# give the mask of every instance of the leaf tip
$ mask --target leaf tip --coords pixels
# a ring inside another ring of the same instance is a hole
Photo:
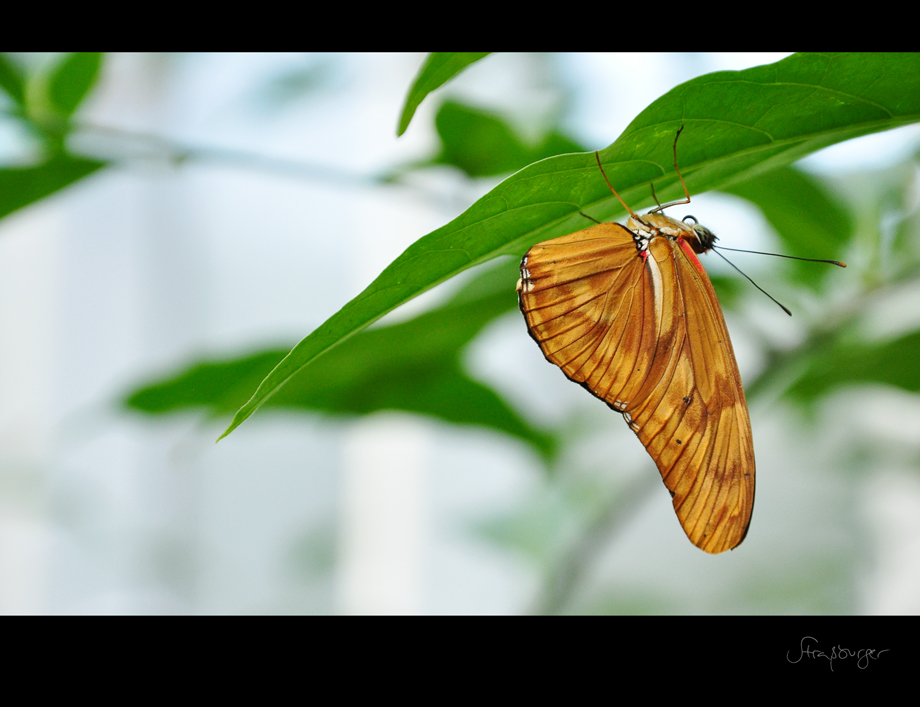
[[[240,418],[239,411],[234,417],[230,424],[224,432],[219,436],[215,442],[215,444],[219,443],[223,439],[233,432],[246,418]]]
[[[408,126],[414,113],[414,109],[410,110],[410,106],[407,104],[398,124],[396,133],[397,137],[401,137],[405,133]]]

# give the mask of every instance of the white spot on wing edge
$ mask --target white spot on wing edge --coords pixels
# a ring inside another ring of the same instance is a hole
[[[516,288],[516,291],[520,293],[523,292],[530,292],[534,289],[534,285],[532,280],[523,278],[518,280]]]

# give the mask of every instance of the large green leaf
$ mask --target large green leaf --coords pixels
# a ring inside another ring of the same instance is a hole
[[[479,331],[496,317],[516,307],[513,285],[518,276],[517,263],[510,261],[479,276],[446,304],[406,322],[358,333],[339,348],[336,356],[325,357],[316,363],[318,367],[295,377],[267,403],[270,407],[348,415],[364,415],[380,410],[402,410],[426,415],[452,423],[481,425],[528,442],[543,456],[549,457],[556,447],[553,437],[527,423],[492,390],[469,377],[462,368],[462,352]],[[199,362],[170,379],[151,384],[131,394],[125,402],[131,408],[155,415],[186,409],[204,409],[212,416],[230,415],[246,401],[252,390],[290,349],[276,349],[235,359]]]
[[[28,167],[11,167],[0,169],[0,219],[14,211],[41,199],[87,176],[104,166],[104,162],[58,154],[38,166]]]
[[[425,97],[462,71],[468,66],[488,55],[488,52],[481,53],[471,52],[433,52],[428,56],[407,96],[403,111],[398,125],[397,136],[401,136],[407,128],[417,108]]]
[[[920,56],[905,54],[833,55],[795,55],[777,63],[737,72],[719,72],[699,77],[674,88],[645,109],[601,156],[609,178],[635,210],[651,202],[648,184],[654,181],[661,200],[678,198],[683,193],[674,172],[671,145],[680,126],[686,126],[679,145],[680,165],[692,194],[724,186],[786,164],[839,141],[920,121]],[[570,233],[584,226],[582,210],[601,220],[617,215],[622,209],[599,176],[593,153],[556,156],[536,163],[509,177],[452,222],[417,241],[384,270],[372,284],[295,347],[262,382],[250,400],[238,411],[222,438],[243,422],[291,377],[322,354],[398,306],[457,273],[502,254],[521,255],[532,243]]]

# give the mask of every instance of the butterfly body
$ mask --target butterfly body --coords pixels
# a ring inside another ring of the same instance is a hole
[[[518,299],[530,332],[547,359],[621,415],[643,443],[658,466],[682,526],[692,543],[712,554],[736,547],[744,538],[750,521],[754,495],[754,459],[751,429],[741,381],[725,322],[710,281],[697,255],[711,249],[715,238],[707,228],[654,213],[629,218],[626,226],[607,222],[533,246],[522,260]]]
[[[679,238],[685,240],[695,253],[703,253],[711,249],[716,238],[709,229],[696,223],[696,218],[689,216],[685,218],[694,218],[694,224],[689,224],[684,221],[677,220],[660,213],[653,212],[642,216],[632,216],[628,219],[626,229],[639,237],[635,239],[638,250],[641,242],[650,241],[658,236],[673,240]]]

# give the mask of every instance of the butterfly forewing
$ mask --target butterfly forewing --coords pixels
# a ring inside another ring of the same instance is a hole
[[[619,224],[605,223],[534,246],[523,259],[520,304],[530,332],[548,359],[614,409],[621,412],[657,464],[685,532],[694,544],[711,553],[736,547],[743,539],[751,516],[754,491],[754,461],[750,425],[739,374],[721,310],[709,280],[695,255],[679,239],[655,238],[649,243],[647,259],[639,256],[631,231]]]

